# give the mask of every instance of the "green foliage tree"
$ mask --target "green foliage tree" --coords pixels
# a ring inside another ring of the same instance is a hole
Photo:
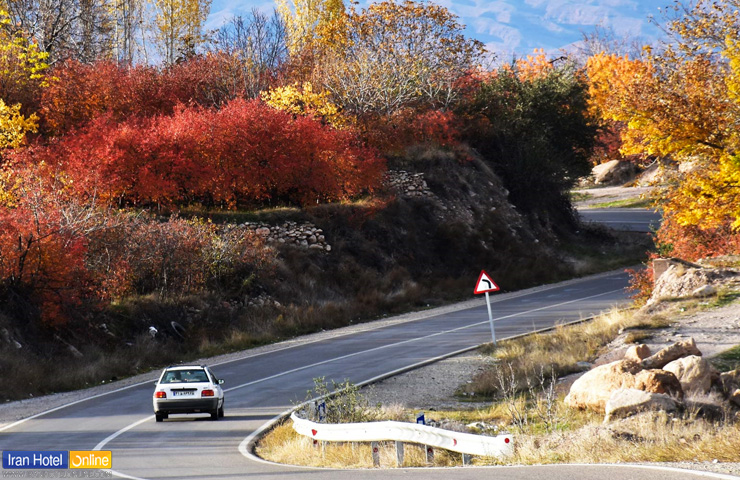
[[[589,158],[597,131],[596,123],[589,112],[587,101],[587,85],[574,68],[565,67],[546,69],[539,75],[520,76],[516,70],[503,67],[486,78],[465,112],[473,121],[467,131],[467,140],[485,156],[503,178],[512,202],[524,211],[559,220],[567,218],[571,208],[568,193],[578,178],[590,172]]]

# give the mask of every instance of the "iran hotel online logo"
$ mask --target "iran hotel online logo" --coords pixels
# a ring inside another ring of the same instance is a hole
[[[25,451],[3,451],[2,456],[3,469],[108,469],[112,467],[112,456],[111,451]]]

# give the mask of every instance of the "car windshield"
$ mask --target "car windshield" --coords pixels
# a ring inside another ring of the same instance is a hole
[[[206,372],[202,369],[198,369],[194,370],[177,370],[167,371],[164,376],[161,383],[185,383],[208,382],[208,378]]]

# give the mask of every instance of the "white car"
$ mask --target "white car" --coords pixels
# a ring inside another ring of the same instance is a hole
[[[212,421],[224,416],[224,393],[222,388],[223,380],[217,378],[207,366],[171,366],[164,369],[156,385],[153,397],[153,405],[156,421],[160,422],[168,418],[169,414],[180,413],[210,413]]]

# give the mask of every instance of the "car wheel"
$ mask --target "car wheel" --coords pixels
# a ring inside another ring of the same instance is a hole
[[[161,414],[155,414],[155,418],[156,422],[162,422],[165,417]]]
[[[225,414],[224,413],[224,405],[222,404],[220,408],[218,410],[218,416],[219,418],[223,418]]]
[[[211,414],[211,420],[218,420],[219,416],[219,410],[218,408],[211,411],[210,416]]]

